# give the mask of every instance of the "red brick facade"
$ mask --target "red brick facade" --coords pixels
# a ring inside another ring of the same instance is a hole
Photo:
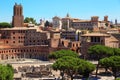
[[[0,59],[3,60],[8,59],[12,59],[29,58],[33,58],[45,60],[49,59],[47,58],[49,54],[50,53],[54,51],[60,50],[63,49],[70,49],[61,44],[60,33],[61,32],[55,32],[49,31],[51,32],[46,31],[42,31],[38,28],[30,27],[31,28],[23,27],[15,27],[13,28],[4,28],[0,30]]]
[[[13,17],[12,26],[15,27],[23,27],[23,22],[24,24],[23,20],[24,21],[23,13],[23,9],[21,4],[19,5],[18,6],[16,2],[15,4],[14,6],[13,10],[14,8]]]

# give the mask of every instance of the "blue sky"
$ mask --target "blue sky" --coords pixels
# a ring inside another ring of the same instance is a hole
[[[110,22],[111,20],[114,21],[116,19],[118,19],[118,22],[120,22],[120,0],[1,0],[0,5],[0,22],[8,22],[12,21],[13,9],[13,5],[14,7],[15,2],[19,4],[21,3],[23,7],[23,11],[24,17],[31,17],[35,18],[38,23],[40,19],[40,18],[44,18],[50,20],[52,19],[52,17],[56,16],[56,15],[60,17],[65,17],[68,12],[72,18],[73,17],[83,19],[90,19],[91,16],[99,16],[101,21],[102,19],[103,21],[103,17],[106,15],[110,16],[109,17]]]

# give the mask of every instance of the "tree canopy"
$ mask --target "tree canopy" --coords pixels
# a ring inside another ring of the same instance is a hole
[[[36,20],[34,18],[30,17],[26,17],[24,20],[25,23],[29,23],[32,22],[32,24],[36,24]]]
[[[113,51],[115,56],[120,56],[120,48],[114,48],[112,49]]]
[[[45,27],[49,27],[50,26],[50,22],[47,20],[45,23]]]
[[[95,65],[94,65],[91,63],[87,61],[77,58],[69,56],[66,56],[58,59],[57,60],[52,66],[54,70],[61,70],[59,71],[63,72],[63,75],[61,76],[64,76],[64,73],[65,73],[71,77],[71,79],[73,79],[73,75],[75,75],[77,73],[81,74],[85,77],[88,78],[90,73],[95,69]]]
[[[91,46],[88,50],[88,54],[90,57],[90,59],[98,60],[98,63],[96,69],[96,78],[97,76],[98,69],[99,67],[99,60],[106,57],[113,56],[114,54],[114,52],[112,48],[101,45],[95,45]]]
[[[108,27],[109,24],[107,23],[104,24]]]
[[[115,80],[120,80],[120,78],[116,78]]]
[[[66,56],[78,57],[78,54],[76,52],[69,50],[58,50],[60,51],[52,52],[53,53],[49,54],[49,57],[48,55],[49,59],[56,59]]]
[[[101,45],[93,45],[95,46],[91,46],[88,50],[88,56],[89,54],[91,58],[92,55],[93,59],[97,58],[98,60],[102,58],[113,56],[120,56],[120,48],[113,48]]]
[[[95,70],[95,65],[91,63],[88,61],[84,61],[79,65],[78,69],[80,71],[78,72],[84,76],[82,77],[88,78],[90,73]]]
[[[89,54],[91,58],[92,55],[93,59],[97,59],[98,60],[105,57],[113,56],[114,54],[114,52],[112,48],[101,45],[95,45],[91,46],[88,50],[88,56]]]
[[[13,76],[14,74],[12,66],[8,64],[9,65],[0,65],[0,80],[13,80]]]
[[[11,28],[13,26],[9,23],[5,22],[1,22],[0,24],[0,28]]]
[[[100,59],[99,63],[106,68],[111,69],[113,73],[113,75],[116,79],[117,75],[117,71],[118,73],[120,70],[120,56],[110,56],[112,57]]]

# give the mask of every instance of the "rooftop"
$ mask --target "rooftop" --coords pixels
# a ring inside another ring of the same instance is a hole
[[[39,28],[41,27],[36,26],[34,27],[19,27],[7,28],[0,28],[0,30],[37,30],[37,32],[45,32],[45,33],[49,31],[44,31]]]
[[[91,22],[91,20],[73,20],[73,22]]]
[[[104,37],[111,36],[109,34],[97,33],[89,33],[81,35],[84,36],[106,36]]]
[[[32,29],[36,29],[36,27],[14,27],[12,28],[1,28],[0,30],[25,30]]]

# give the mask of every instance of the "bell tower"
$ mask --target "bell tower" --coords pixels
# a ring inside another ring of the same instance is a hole
[[[23,27],[23,23],[24,19],[23,14],[23,9],[21,4],[19,5],[18,6],[16,2],[13,8],[13,15],[12,26],[15,27]]]

